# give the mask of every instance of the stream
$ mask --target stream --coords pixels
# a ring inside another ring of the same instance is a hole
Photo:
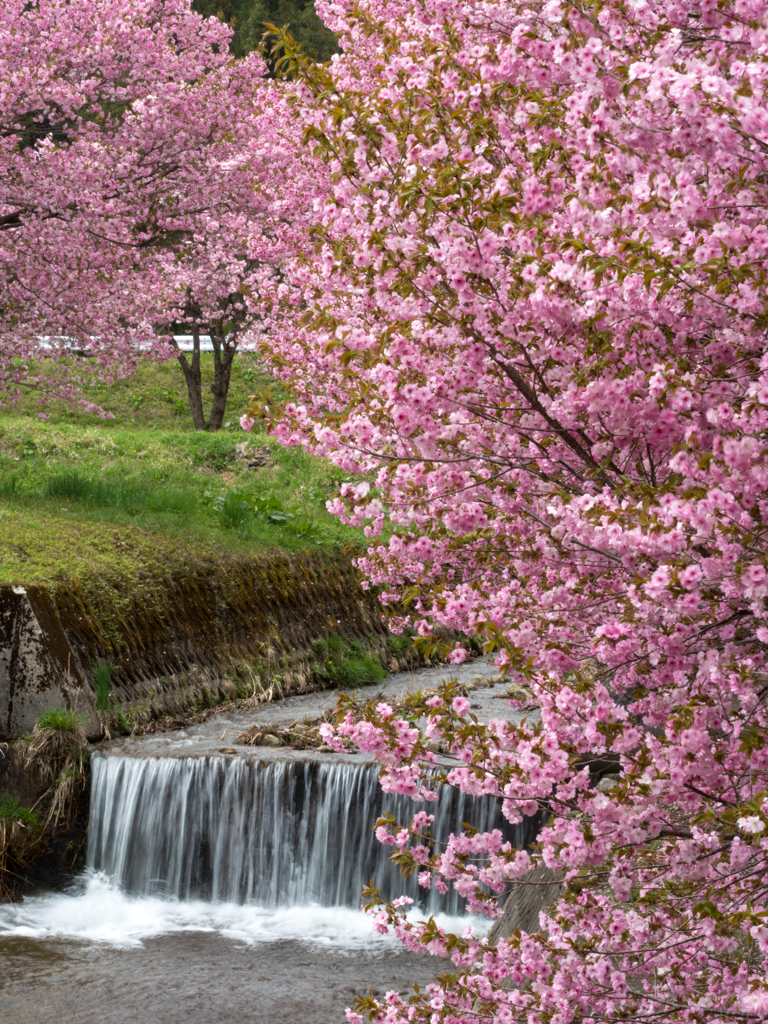
[[[91,802],[86,869],[61,892],[35,892],[18,904],[0,907],[0,1017],[8,1024],[338,1024],[357,993],[411,992],[414,982],[424,986],[446,967],[446,961],[405,951],[393,936],[380,936],[359,908],[361,890],[372,876],[388,896],[411,895],[416,917],[432,914],[452,930],[487,929],[488,921],[464,918],[456,893],[439,896],[400,876],[373,835],[372,824],[384,810],[408,820],[415,810],[411,799],[381,793],[376,766],[363,756],[236,746],[236,735],[258,721],[278,725],[319,715],[338,695],[326,691],[295,697],[257,709],[224,713],[183,731],[128,738],[96,746],[92,757]],[[433,834],[446,837],[468,819],[483,830],[498,828],[518,847],[534,839],[534,823],[513,827],[503,820],[496,799],[468,797],[449,789],[429,809],[436,817]],[[462,679],[495,671],[489,663],[478,663],[391,676],[382,684],[358,690],[358,697],[393,696],[436,684],[445,676]],[[519,715],[489,687],[471,693],[474,712],[481,718],[513,718]]]

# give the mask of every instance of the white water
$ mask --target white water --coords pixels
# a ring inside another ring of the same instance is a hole
[[[253,724],[253,712],[223,716],[184,732],[132,738],[108,745],[108,756],[95,755],[87,870],[68,891],[27,896],[21,904],[0,906],[0,1018],[9,1024],[180,1024],[245,1024],[338,1024],[357,993],[372,991],[379,999],[392,989],[407,997],[415,983],[426,987],[446,965],[444,960],[406,950],[392,935],[380,936],[359,908],[359,894],[372,875],[387,897],[418,894],[414,879],[403,880],[372,832],[373,821],[385,808],[406,822],[418,808],[437,815],[435,835],[443,838],[469,820],[482,829],[500,827],[516,846],[534,840],[535,825],[516,831],[501,821],[495,800],[474,801],[447,791],[437,807],[382,795],[374,765],[332,754],[242,749],[234,760],[221,758],[220,746]],[[486,932],[489,921],[451,915],[462,901],[432,896],[412,913],[415,920],[431,912],[445,930]],[[329,695],[308,694],[259,710],[273,725],[322,714]],[[505,703],[494,700],[490,689],[472,695],[480,718],[504,714]],[[406,681],[410,690],[439,679],[435,669]],[[394,677],[385,686],[396,696],[405,681]]]
[[[0,906],[0,937],[63,938],[102,943],[125,948],[142,945],[143,940],[181,932],[211,932],[247,944],[299,939],[309,944],[333,948],[342,953],[389,944],[399,945],[394,938],[376,934],[369,918],[354,908],[301,905],[278,908],[200,900],[179,900],[148,896],[130,896],[119,890],[105,874],[89,872],[69,893],[50,894],[25,900],[23,904]],[[450,930],[461,930],[471,923],[478,932],[487,930],[488,921],[439,915],[439,923]]]
[[[376,841],[372,826],[383,811],[391,811],[399,823],[407,823],[416,809],[425,808],[436,816],[431,835],[439,842],[469,819],[481,832],[499,828],[517,847],[533,840],[534,824],[514,828],[503,820],[497,799],[473,799],[445,786],[437,804],[418,804],[406,797],[383,795],[374,764],[286,759],[258,763],[214,757],[180,758],[139,758],[95,755],[92,760],[92,789],[86,873],[67,892],[42,895],[0,908],[0,937],[63,938],[130,947],[159,936],[185,932],[208,932],[249,944],[293,940],[350,952],[396,942],[378,934],[360,908],[360,894],[372,877],[387,898],[409,894],[415,901],[413,917],[433,915],[450,931],[462,931],[469,925],[483,933],[489,922],[461,916],[463,902],[454,891],[444,895],[419,888],[415,876],[405,879],[390,859],[391,849]]]

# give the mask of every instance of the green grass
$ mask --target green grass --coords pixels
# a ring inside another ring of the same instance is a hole
[[[44,497],[64,501],[80,503],[84,506],[103,509],[112,509],[132,515],[148,513],[194,514],[199,499],[195,493],[186,487],[171,484],[161,487],[153,486],[153,481],[141,478],[127,479],[120,475],[99,479],[92,479],[72,470],[49,477],[43,491]]]
[[[36,724],[39,729],[55,732],[69,732],[82,728],[85,723],[85,719],[73,710],[68,708],[61,709],[49,709],[39,715],[37,719]]]
[[[387,677],[387,672],[376,658],[369,656],[350,657],[337,663],[331,663],[328,667],[328,676],[338,686],[344,688],[353,688],[364,685],[379,682]]]
[[[353,688],[382,681],[388,674],[378,658],[367,653],[363,644],[358,641],[345,638],[337,634],[330,634],[313,642],[311,653],[313,671],[330,685],[346,688]],[[411,649],[413,644],[409,637]]]
[[[18,821],[27,828],[37,830],[42,827],[40,820],[34,812],[22,806],[20,802],[9,795],[5,795],[0,804],[0,818],[8,827]]]
[[[134,426],[143,429],[191,429],[187,392],[181,369],[175,359],[166,364],[159,364],[149,359],[140,359],[136,374],[121,381],[103,383],[97,368],[87,360],[77,359],[55,362],[46,359],[29,363],[30,375],[54,380],[65,370],[72,369],[85,378],[82,397],[114,415],[114,420],[103,420],[95,413],[60,402],[41,404],[39,393],[32,388],[14,404],[14,413],[37,421],[41,413],[55,422],[87,426],[111,424],[122,428]],[[239,354],[234,364],[225,420],[225,430],[240,433],[239,418],[250,395],[273,383],[251,354]],[[202,354],[201,359],[204,403],[207,411],[210,406],[210,393],[208,389],[213,378],[212,354]]]
[[[0,414],[0,583],[46,583],[58,578],[106,573],[135,577],[149,561],[183,558],[184,551],[215,555],[219,550],[245,555],[271,549],[286,551],[337,548],[364,543],[362,532],[346,527],[324,509],[347,476],[325,460],[312,458],[299,448],[284,448],[262,432],[242,433],[236,418],[248,395],[259,388],[259,376],[251,363],[234,364],[231,427],[216,434],[193,431],[188,412],[176,408],[185,388],[178,368],[143,361],[135,378],[109,385],[95,385],[89,397],[114,410],[117,418],[105,421],[67,406],[46,406],[47,421],[36,418],[41,407],[28,398]],[[257,469],[248,469],[236,446],[245,442],[252,448],[269,448],[272,463]]]
[[[97,663],[92,672],[92,681],[96,697],[96,702],[97,708],[101,711],[108,711],[110,708],[110,701],[112,689],[112,666],[107,662],[101,661]]]

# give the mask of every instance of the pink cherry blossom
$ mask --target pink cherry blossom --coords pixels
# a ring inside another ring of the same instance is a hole
[[[334,513],[367,531],[368,550],[358,563],[368,586],[378,586],[398,628],[410,623],[422,638],[450,629],[476,635],[529,690],[537,711],[485,724],[472,723],[454,690],[428,702],[416,696],[402,720],[370,711],[338,732],[383,762],[382,786],[421,801],[439,778],[479,799],[500,799],[509,822],[547,810],[537,847],[523,854],[492,835],[457,834],[423,861],[424,830],[408,822],[380,825],[385,843],[411,834],[397,857],[437,891],[459,890],[471,911],[497,916],[499,896],[542,864],[564,875],[563,894],[542,917],[543,931],[490,944],[408,919],[383,894],[368,893],[369,909],[409,947],[448,957],[454,972],[411,1000],[363,1000],[359,1011],[390,1024],[477,1022],[759,1021],[768,1011],[764,956],[768,843],[761,828],[768,789],[768,708],[765,697],[768,374],[765,321],[768,244],[768,5],[762,0],[676,0],[675,4],[522,2],[358,0],[316,5],[343,48],[326,68],[295,62],[288,87],[315,159],[325,163],[327,192],[316,201],[313,246],[282,266],[296,292],[262,351],[295,397],[269,416],[276,437],[330,459],[346,473],[365,475],[371,490],[349,487],[329,504]],[[597,765],[620,778],[598,787]],[[436,765],[435,737],[449,766]]]
[[[268,331],[277,300],[289,301],[290,287],[279,270],[284,256],[306,245],[304,222],[322,188],[309,172],[311,158],[300,150],[301,125],[284,105],[282,88],[266,78],[266,64],[257,54],[233,63],[228,54],[229,28],[215,18],[205,19],[192,11],[187,0],[9,0],[0,8],[0,107],[3,117],[0,200],[0,264],[4,281],[0,331],[0,399],[12,399],[21,389],[79,404],[86,410],[104,414],[85,392],[95,374],[114,381],[131,372],[141,354],[179,357],[189,383],[200,367],[177,351],[171,339],[172,326],[211,337],[217,376],[214,384],[212,426],[219,426],[232,356],[239,346],[250,347]],[[34,374],[27,363],[33,358],[71,358],[73,350],[92,356],[90,375],[70,359],[52,375]],[[197,427],[203,425],[202,412],[191,405]]]

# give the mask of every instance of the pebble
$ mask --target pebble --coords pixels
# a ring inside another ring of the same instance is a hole
[[[595,788],[598,792],[607,793],[618,785],[620,781],[620,776],[615,774],[610,774],[603,776],[597,784]]]

